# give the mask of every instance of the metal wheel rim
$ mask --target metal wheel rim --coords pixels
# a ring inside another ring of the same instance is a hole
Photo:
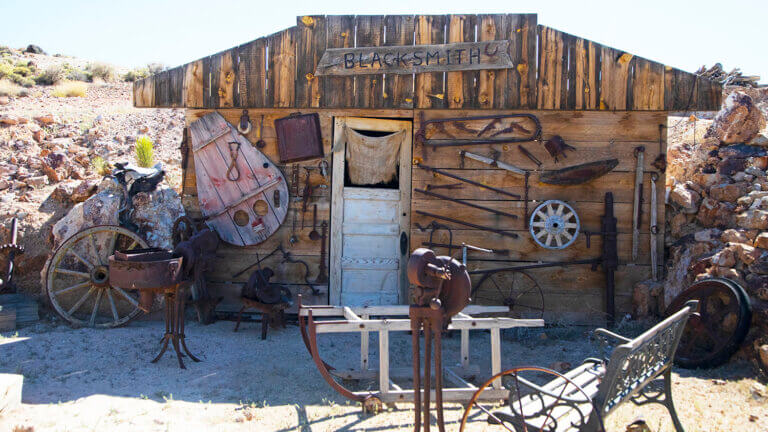
[[[543,291],[534,278],[524,271],[509,270],[485,274],[472,292],[472,303],[482,302],[483,300],[496,301],[490,296],[494,294],[501,295],[503,299],[502,304],[510,307],[510,316],[517,318],[543,318],[545,307]],[[498,280],[508,278],[513,282],[507,287]],[[504,274],[512,274],[506,278]],[[527,300],[522,300],[525,296]]]
[[[568,204],[559,200],[548,200],[536,207],[531,214],[529,222],[529,231],[534,241],[540,246],[546,249],[557,250],[566,248],[572,244],[578,236],[580,229],[580,222],[576,211]]]
[[[113,287],[108,282],[108,257],[113,254],[120,241],[120,235],[125,238],[124,242],[128,243],[126,250],[148,247],[147,243],[135,233],[119,226],[104,225],[93,227],[77,232],[62,243],[54,252],[46,270],[46,292],[51,304],[58,315],[73,325],[103,328],[110,328],[124,325],[140,313],[137,299],[128,291]],[[86,320],[73,315],[93,296],[95,304]],[[56,286],[59,274],[67,274],[77,277],[80,282],[61,288]],[[70,292],[78,296],[78,301],[70,305],[62,304],[60,296]],[[76,268],[61,267],[62,262],[66,257],[71,257],[82,265]],[[96,319],[105,316],[99,312],[102,302],[106,305],[111,319],[106,322],[97,322]],[[103,235],[109,233],[103,248],[98,248],[99,235]],[[83,245],[85,250],[91,250],[90,255],[74,249],[79,245]],[[124,314],[119,313],[121,309],[130,311]]]

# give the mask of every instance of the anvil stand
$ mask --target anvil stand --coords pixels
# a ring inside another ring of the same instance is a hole
[[[191,281],[184,281],[164,288],[163,289],[165,304],[165,333],[161,341],[163,344],[160,353],[150,362],[155,363],[163,356],[167,349],[169,344],[172,344],[177,356],[180,368],[186,369],[182,359],[182,355],[180,347],[182,347],[191,360],[198,362],[202,361],[191,354],[185,343],[185,336],[184,332],[185,322],[185,290],[191,285]]]
[[[432,340],[434,340],[435,352],[434,360],[435,368],[435,399],[437,414],[437,424],[440,432],[445,432],[443,413],[442,394],[443,387],[442,382],[443,369],[442,364],[441,338],[444,322],[444,308],[435,304],[428,306],[411,305],[409,309],[409,315],[411,323],[413,358],[414,404],[415,419],[414,424],[414,431],[419,432],[422,424],[421,414],[423,409],[423,424],[425,432],[430,432],[430,409]],[[420,333],[423,328],[425,342],[423,388],[424,399],[423,408],[420,406],[422,393],[420,363]]]

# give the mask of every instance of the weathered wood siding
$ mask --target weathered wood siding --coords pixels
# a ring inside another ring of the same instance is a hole
[[[485,248],[510,250],[508,254],[488,255],[473,252],[470,257],[485,260],[469,262],[470,270],[509,266],[524,262],[552,262],[600,257],[602,238],[593,236],[591,248],[587,249],[584,231],[599,232],[604,208],[603,200],[606,192],[614,192],[614,212],[618,220],[618,241],[620,265],[616,274],[616,297],[617,313],[630,313],[632,287],[637,282],[650,278],[650,173],[657,171],[651,164],[660,152],[666,152],[666,132],[662,137],[661,149],[659,143],[659,124],[666,124],[666,114],[662,112],[580,112],[528,111],[502,111],[497,113],[525,112],[535,114],[541,121],[545,138],[558,134],[578,150],[567,153],[567,158],[555,163],[541,144],[530,142],[522,145],[544,163],[542,169],[555,169],[601,159],[618,158],[619,164],[612,172],[585,184],[565,187],[540,184],[536,172],[531,175],[529,194],[529,214],[540,202],[551,199],[560,199],[572,205],[580,217],[582,232],[574,244],[564,250],[548,250],[536,245],[524,226],[522,201],[469,185],[451,191],[448,195],[474,203],[519,215],[517,220],[413,192],[412,198],[411,248],[416,249],[429,240],[429,231],[420,231],[416,224],[425,227],[434,218],[416,214],[417,210],[518,233],[520,238],[512,238],[443,221],[438,221],[453,228],[453,244],[466,243]],[[605,282],[601,267],[594,273],[588,265],[525,271],[535,279],[544,291],[548,321],[559,320],[586,323],[601,319],[604,309]],[[471,160],[466,160],[462,169],[459,154],[460,149],[488,155],[489,146],[449,147],[435,150],[414,143],[413,157],[431,167],[442,168],[452,173],[523,196],[524,177]],[[645,170],[643,211],[638,261],[631,265],[632,226],[635,168],[634,147],[645,146]],[[494,146],[501,152],[501,161],[529,170],[537,167],[518,150],[516,144]],[[414,167],[412,171],[412,188],[425,189],[427,184],[449,184],[457,181]],[[429,110],[422,112],[425,119],[482,115],[482,111]],[[664,174],[660,173],[657,189],[659,226],[664,226]],[[459,139],[467,139],[475,135],[447,126],[447,132]],[[434,242],[449,243],[448,231],[435,231]],[[432,139],[449,138],[442,132],[430,126],[427,137]],[[418,131],[421,112],[416,111],[414,129]],[[663,242],[660,235],[659,250],[663,250]],[[437,248],[438,253],[447,253],[445,249]]]
[[[134,82],[134,105],[138,107],[242,108],[308,108],[313,107],[370,109],[390,107],[395,108],[508,109],[646,111],[719,110],[722,85],[686,72],[538,24],[536,14],[479,15],[306,16],[298,18],[296,26],[170,70]],[[383,74],[346,77],[314,76],[315,67],[326,48],[436,44],[473,41],[510,40],[509,53],[516,66],[511,69],[453,72],[437,72],[402,75]]]

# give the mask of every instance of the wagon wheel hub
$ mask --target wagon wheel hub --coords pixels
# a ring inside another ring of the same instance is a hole
[[[94,266],[94,267],[90,273],[90,278],[91,282],[95,287],[100,288],[109,287],[109,270],[107,266],[102,265]]]

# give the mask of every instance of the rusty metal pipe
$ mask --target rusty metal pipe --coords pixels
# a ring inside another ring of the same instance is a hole
[[[466,226],[477,229],[496,233],[503,236],[514,238],[518,238],[520,236],[518,234],[493,228],[483,226],[459,220],[444,216],[437,215],[423,211],[417,210],[416,213],[424,216],[431,217]]]
[[[426,165],[420,164],[415,165],[419,168],[461,181],[468,184],[489,190],[504,195],[509,196],[515,199],[520,199],[521,195],[505,191],[505,190],[490,186],[453,174],[441,169],[435,168]]]
[[[475,208],[489,212],[499,215],[509,217],[515,219],[519,217],[513,214],[487,207],[476,204],[471,203],[460,199],[453,198],[440,194],[426,190],[415,188],[415,191],[426,195],[445,200],[461,204],[470,207]]]

